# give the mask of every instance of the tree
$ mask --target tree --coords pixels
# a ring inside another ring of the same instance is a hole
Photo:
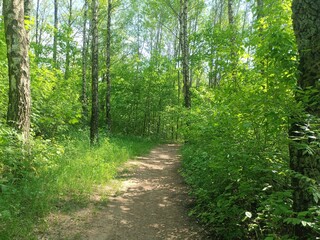
[[[234,17],[234,0],[228,0],[228,16],[229,26],[231,30],[230,43],[230,56],[232,79],[234,83],[235,87],[237,87],[237,74],[236,70],[237,66],[237,55],[236,36],[237,32],[236,29],[236,25]]]
[[[290,166],[292,170],[298,174],[293,177],[292,182],[292,187],[294,188],[293,201],[293,207],[294,211],[299,212],[306,211],[311,207],[316,205],[316,201],[313,196],[312,192],[310,192],[308,183],[304,179],[305,177],[312,179],[318,184],[320,183],[320,153],[316,142],[317,138],[314,132],[319,130],[315,121],[319,116],[320,111],[319,97],[320,55],[320,26],[319,22],[320,16],[320,1],[293,0],[292,6],[293,16],[293,23],[298,49],[300,59],[298,68],[299,72],[297,86],[299,90],[296,93],[296,100],[301,103],[306,114],[294,118],[290,131],[290,135],[293,140],[290,146]],[[299,226],[296,229],[296,233],[302,240],[307,238],[306,230],[309,230],[305,227]]]
[[[53,45],[53,58],[54,66],[57,67],[57,55],[58,37],[58,10],[59,12],[58,4],[58,0],[54,0],[54,28]]]
[[[37,0],[36,3],[36,9],[35,24],[35,28],[36,28],[35,32],[35,36],[36,40],[35,39],[36,45],[35,53],[36,59],[38,59],[40,54],[39,53],[39,48],[41,37],[40,33],[39,29],[40,31],[40,25],[39,27],[40,23],[39,15],[40,7],[40,0]]]
[[[98,140],[98,134],[99,128],[98,130],[99,110],[98,85],[98,74],[99,68],[98,63],[99,65],[98,58],[99,57],[98,50],[98,6],[97,0],[93,0],[92,3],[92,46],[91,44],[92,52],[92,112],[91,119],[90,136],[91,144],[95,144]]]
[[[84,19],[83,26],[83,32],[82,36],[83,40],[82,45],[82,92],[81,96],[82,108],[82,118],[87,121],[88,113],[88,106],[87,87],[87,58],[88,50],[87,35],[87,31],[88,11],[88,2],[89,1],[85,0],[84,6],[83,21]]]
[[[107,20],[107,30],[106,49],[106,82],[107,86],[106,101],[106,121],[108,130],[111,131],[111,122],[112,124],[111,115],[111,104],[110,100],[111,96],[111,82],[110,73],[111,59],[110,61],[111,51],[110,47],[111,43],[111,22],[112,0],[108,0]]]
[[[257,8],[256,12],[257,12],[256,16],[258,21],[263,17],[263,12],[264,0],[256,0],[256,6],[257,4],[256,8]]]
[[[182,71],[183,79],[184,87],[183,85],[184,93],[184,106],[189,109],[191,108],[191,101],[190,82],[189,61],[189,50],[188,29],[188,0],[180,0],[181,7],[180,18],[180,22],[181,34],[180,32],[181,41],[182,65]]]
[[[65,52],[66,50],[65,63],[65,73],[64,77],[66,81],[70,76],[70,66],[71,42],[72,24],[73,0],[69,0],[68,11],[68,17],[66,29],[67,30],[66,33],[66,47]]]
[[[24,0],[24,13],[25,19],[26,19],[30,20],[31,16],[31,0]]]
[[[29,61],[28,51],[29,49],[29,42],[24,20],[25,16],[25,6],[23,1],[17,0],[3,0],[3,12],[4,18],[7,49],[9,84],[9,100],[7,118],[8,123],[22,133],[24,143],[28,141],[30,130],[30,122],[31,100],[30,84]],[[27,2],[26,6],[28,6]]]

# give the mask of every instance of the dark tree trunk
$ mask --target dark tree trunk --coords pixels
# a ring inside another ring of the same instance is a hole
[[[299,174],[315,180],[318,185],[320,182],[320,155],[319,151],[315,146],[315,140],[316,136],[313,131],[319,131],[319,127],[315,123],[314,119],[318,119],[320,111],[319,98],[320,58],[320,2],[307,0],[293,0],[292,8],[293,12],[293,22],[294,30],[297,42],[300,60],[299,63],[299,74],[297,83],[299,90],[296,94],[296,100],[302,103],[307,114],[293,117],[292,123],[290,131],[290,135],[293,140],[290,145],[290,166],[292,170]],[[292,186],[294,191],[293,198],[293,210],[297,212],[305,211],[316,204],[312,194],[309,190],[309,183],[298,176],[292,178]],[[296,233],[299,239],[308,239],[308,227],[297,226]],[[306,151],[306,145],[314,149],[313,153]]]
[[[229,25],[232,26],[234,25],[234,8],[233,10],[234,5],[233,0],[228,0],[228,17]]]
[[[111,58],[111,48],[110,50],[111,42],[111,17],[112,5],[112,1],[108,0],[108,4],[107,23],[107,31],[106,50],[106,82],[107,86],[106,99],[106,122],[108,130],[111,131],[111,125],[112,121],[111,114],[111,80],[110,76]]]
[[[189,61],[189,55],[188,24],[188,0],[180,0],[181,8],[181,17],[180,22],[181,26],[181,44],[182,50],[181,48],[182,56],[182,71],[183,79],[184,87],[183,85],[184,95],[184,106],[189,109],[191,108],[191,101],[190,82]]]
[[[98,19],[98,11],[97,0],[93,0],[92,3],[92,110],[91,121],[90,136],[91,144],[94,144],[98,142],[98,125],[99,111],[98,90],[98,69],[99,71],[98,64],[98,31],[97,27]]]
[[[71,42],[72,24],[72,16],[73,4],[73,0],[69,0],[69,14],[68,19],[67,34],[66,51],[65,71],[64,79],[67,80],[70,76],[70,61],[71,47],[70,40]]]
[[[87,56],[88,52],[87,35],[87,29],[88,9],[88,2],[89,1],[85,0],[84,7],[84,14],[83,16],[84,20],[83,27],[83,33],[82,52],[82,92],[81,96],[82,108],[82,118],[84,122],[86,122],[88,117],[88,106],[87,85]]]
[[[257,8],[256,12],[257,20],[260,20],[264,15],[263,11],[264,5],[264,0],[256,0]]]
[[[40,25],[39,15],[40,7],[40,0],[37,0],[36,3],[36,11],[35,26],[36,30],[35,31],[35,37],[36,41],[35,56],[37,61],[38,61],[40,53],[39,49],[40,45],[40,35],[39,31]]]
[[[233,82],[235,87],[237,87],[238,83],[237,82],[237,68],[238,58],[237,53],[236,36],[237,32],[236,30],[236,26],[234,18],[234,0],[228,0],[228,14],[229,26],[231,30],[230,43],[230,53],[232,80]]]
[[[30,20],[31,18],[31,0],[24,0],[24,11],[25,19]]]
[[[54,67],[57,67],[57,54],[58,36],[58,0],[54,0],[54,28],[53,45],[53,59]]]
[[[25,24],[24,20],[25,16],[24,8],[25,6],[23,1],[17,0],[3,0],[3,10],[7,48],[9,83],[9,100],[7,118],[8,123],[22,133],[24,142],[27,142],[29,138],[30,128],[31,95],[30,90],[29,56],[28,55],[29,45],[28,34],[25,28]]]

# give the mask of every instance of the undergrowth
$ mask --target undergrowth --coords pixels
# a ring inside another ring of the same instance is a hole
[[[76,202],[79,206],[87,203],[90,195],[97,185],[106,183],[116,175],[118,166],[133,156],[147,153],[156,143],[140,138],[119,136],[111,138],[104,137],[96,147],[90,147],[87,131],[75,132],[60,140],[36,138],[31,141],[31,154],[24,153],[18,136],[11,130],[1,126],[0,139],[0,240],[25,239],[35,239],[34,228],[43,225],[43,218],[50,212],[66,207],[68,202]]]
[[[201,221],[212,234],[212,239],[240,240],[244,239],[269,240],[300,239],[293,235],[296,226],[303,226],[309,229],[311,233],[304,239],[315,239],[320,234],[319,207],[315,207],[303,212],[293,212],[293,187],[291,183],[291,179],[294,173],[290,170],[289,162],[287,117],[289,114],[287,109],[291,109],[290,96],[285,93],[276,99],[268,99],[263,91],[259,92],[242,91],[230,94],[228,100],[222,100],[220,93],[229,89],[221,89],[216,92],[195,92],[203,102],[189,112],[188,119],[190,124],[186,127],[185,134],[187,140],[182,152],[183,160],[182,164],[183,168],[182,173],[186,181],[191,187],[191,194],[196,200],[191,213]],[[320,193],[316,185],[310,178],[308,186],[314,197],[318,201]],[[300,181],[306,181],[301,176]]]

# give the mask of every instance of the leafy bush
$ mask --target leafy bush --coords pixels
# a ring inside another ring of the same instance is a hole
[[[82,109],[81,107],[79,91],[80,92],[79,83],[72,79],[67,80],[63,80],[63,73],[58,70],[51,70],[43,66],[44,67],[33,66],[31,79],[32,83],[32,89],[33,105],[32,116],[33,130],[38,135],[42,135],[46,137],[50,137],[55,136],[59,133],[63,133],[68,131],[70,127],[80,122]]]
[[[289,168],[288,135],[288,127],[287,118],[293,108],[294,103],[292,95],[284,89],[276,95],[268,96],[263,89],[252,91],[248,88],[238,92],[233,92],[229,87],[223,87],[214,93],[203,90],[194,91],[194,95],[197,105],[189,112],[188,123],[184,131],[187,141],[182,151],[183,159],[183,169],[182,173],[186,181],[191,187],[191,193],[196,199],[195,207],[190,212],[202,221],[217,239],[296,239],[291,235],[296,225],[300,224],[312,228],[316,235],[319,231],[319,208],[310,209],[305,212],[295,213],[292,209],[292,194],[291,179],[294,174]],[[318,199],[319,190],[314,180],[299,175],[300,181],[307,181],[306,185],[313,193],[314,198]],[[226,95],[229,90],[229,99],[221,97]]]
[[[283,226],[283,220],[291,215],[290,184],[290,176],[288,170],[288,152],[284,114],[276,107],[278,103],[269,104],[267,113],[262,103],[264,97],[262,93],[241,92],[241,100],[236,94],[227,101],[212,101],[210,107],[199,108],[191,114],[188,141],[183,151],[183,174],[186,180],[192,187],[192,192],[196,197],[197,203],[192,213],[206,223],[216,237],[226,239],[260,239],[268,234],[281,233]],[[272,115],[272,122],[268,114],[276,110],[279,112]],[[202,118],[199,123],[199,114]]]
[[[296,239],[292,234],[297,225],[307,226],[313,229],[315,234],[319,233],[319,208],[314,208],[300,214],[292,211],[292,193],[291,178],[297,174],[290,171],[289,163],[288,138],[289,117],[301,111],[301,107],[295,103],[294,94],[296,66],[296,50],[293,33],[290,24],[291,20],[290,1],[266,1],[264,17],[256,22],[255,29],[244,41],[255,48],[252,68],[246,68],[240,60],[238,64],[237,75],[237,87],[234,83],[234,79],[228,74],[221,76],[220,85],[212,90],[199,87],[193,91],[193,108],[184,117],[186,124],[183,131],[187,143],[183,149],[183,176],[191,187],[191,192],[196,200],[195,205],[191,213],[200,219],[212,233],[214,239]],[[318,199],[319,190],[314,180],[300,176],[300,181],[307,181],[306,187],[313,193],[314,198]]]

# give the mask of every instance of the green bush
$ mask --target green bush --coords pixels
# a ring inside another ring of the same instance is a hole
[[[79,92],[80,92],[80,80],[75,79],[63,80],[63,73],[58,70],[52,70],[45,67],[32,66],[33,67],[31,73],[33,106],[32,115],[33,131],[38,135],[46,136],[46,138],[56,136],[59,134],[65,133],[69,131],[71,126],[73,126],[79,123],[82,116],[82,111]]]
[[[253,92],[249,87],[236,92],[226,86],[213,93],[203,90],[195,91],[194,96],[197,104],[190,113],[188,117],[189,124],[185,130],[185,135],[188,141],[183,150],[183,174],[188,184],[192,185],[192,193],[196,198],[196,204],[192,213],[205,223],[215,237],[219,239],[263,239],[271,234],[275,238],[285,237],[289,226],[284,220],[293,215],[291,208],[290,172],[288,162],[287,118],[291,103],[292,95],[283,89],[282,93],[277,86],[277,96],[266,91],[262,88]],[[223,96],[229,95],[228,100]]]

